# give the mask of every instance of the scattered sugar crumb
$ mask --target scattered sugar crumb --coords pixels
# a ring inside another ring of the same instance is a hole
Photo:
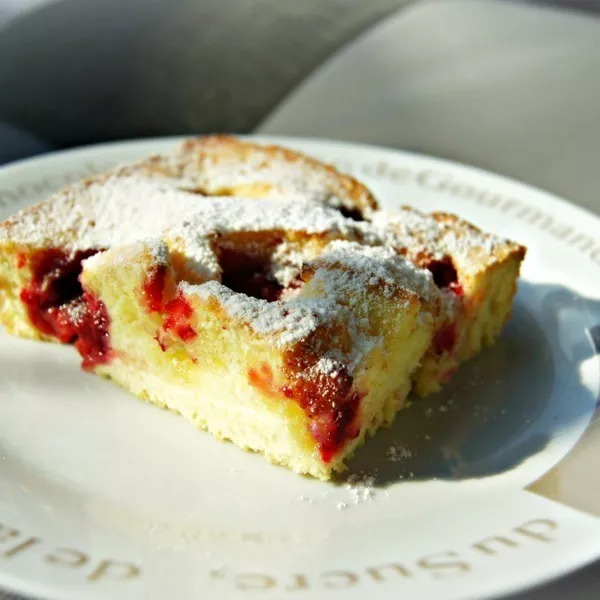
[[[375,480],[375,475],[361,473],[352,475],[348,478],[348,482],[345,486],[346,490],[348,490],[350,497],[350,503],[356,505],[367,502],[371,502],[375,496],[375,490],[374,486]]]
[[[482,264],[486,265],[496,263],[500,249],[507,247],[511,242],[467,226],[461,221],[437,219],[408,206],[390,211],[382,210],[374,214],[373,223],[387,243],[399,247],[406,248],[408,254],[415,256],[425,248],[434,250],[432,258],[440,260],[448,254],[459,264],[463,272],[479,270]]]
[[[386,456],[390,462],[398,462],[406,459],[412,457],[412,452],[406,448],[398,444],[394,444],[388,448],[386,452]]]

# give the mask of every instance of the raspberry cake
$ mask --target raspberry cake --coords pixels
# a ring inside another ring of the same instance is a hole
[[[368,434],[391,422],[412,388],[422,396],[438,388],[458,364],[495,339],[509,312],[524,248],[486,234],[449,214],[424,215],[410,208],[384,213],[364,185],[322,163],[278,147],[261,146],[221,136],[186,141],[170,154],[151,157],[75,184],[0,224],[0,322],[14,335],[75,344],[86,369],[108,377],[140,397],[180,413],[197,426],[296,471],[325,479],[344,468],[344,462]]]

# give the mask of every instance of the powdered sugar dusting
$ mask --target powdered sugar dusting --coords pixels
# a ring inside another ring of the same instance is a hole
[[[426,257],[439,260],[449,255],[463,273],[480,270],[497,259],[498,253],[515,245],[511,242],[481,231],[467,223],[451,215],[439,215],[424,214],[411,207],[403,207],[398,209],[388,211],[382,210],[374,214],[372,222],[383,242],[405,252],[412,259]]]
[[[281,347],[293,344],[305,338],[322,324],[328,322],[335,317],[337,306],[326,299],[317,299],[299,298],[286,302],[269,302],[234,292],[215,280],[199,285],[180,284],[180,288],[185,295],[195,295],[201,299],[206,300],[211,297],[217,299],[230,317],[248,324],[256,333],[271,336],[276,346]]]
[[[321,357],[317,362],[315,366],[316,370],[324,375],[328,375],[334,378],[339,373],[341,361],[329,355]]]
[[[142,242],[148,249],[156,264],[161,265],[167,265],[169,261],[169,251],[166,243],[162,240],[149,238],[150,239],[142,240]]]
[[[75,250],[95,248],[106,248],[133,243],[148,237],[158,237],[166,229],[197,209],[199,200],[197,196],[178,190],[166,181],[138,175],[108,177],[105,181],[80,183],[63,190],[36,207],[22,212],[8,222],[7,233],[15,242],[44,246],[52,245]]]
[[[320,164],[301,157],[291,158],[283,151],[267,152],[254,145],[247,153],[230,141],[221,146],[208,144],[181,148],[170,155],[148,159],[67,188],[35,208],[24,211],[2,225],[0,235],[19,243],[76,250],[120,248],[129,247],[118,260],[129,261],[141,240],[155,262],[167,265],[170,252],[178,252],[180,264],[210,283],[184,287],[185,292],[218,299],[230,317],[240,319],[259,334],[271,335],[279,347],[301,341],[323,324],[340,319],[351,341],[352,351],[343,355],[333,340],[327,352],[310,368],[333,378],[346,366],[354,367],[380,340],[369,333],[369,318],[365,306],[366,295],[374,290],[395,298],[399,310],[418,297],[430,313],[451,315],[459,303],[455,295],[439,292],[429,271],[419,268],[398,253],[405,250],[412,261],[421,251],[432,257],[466,257],[475,251],[487,259],[503,241],[456,220],[424,215],[410,208],[375,213],[372,222],[355,222],[331,207],[347,205],[352,196],[348,180]],[[285,287],[298,279],[303,270],[313,273],[306,289],[283,294],[281,302],[268,302],[234,292],[216,281],[222,277],[215,244],[217,239],[242,232],[278,232],[282,240],[274,251],[268,274]],[[314,247],[291,240],[297,232],[320,238]],[[237,194],[247,192],[261,197],[205,196],[209,193]],[[87,261],[90,266],[103,259],[101,251]]]
[[[75,301],[73,301],[63,305],[64,310],[66,310],[72,322],[77,325],[81,323],[84,318],[88,315],[88,309],[86,303]]]
[[[277,246],[271,258],[271,267],[270,271],[273,278],[286,288],[295,280],[298,278],[302,271],[303,266],[311,257],[306,245],[292,244],[285,240]]]
[[[305,201],[282,198],[277,200],[269,199],[260,200],[237,197],[218,197],[204,199],[191,215],[167,232],[167,237],[179,241],[192,269],[207,272],[218,272],[218,266],[210,242],[212,238],[240,232],[276,232],[284,238],[292,233],[301,233],[305,235],[318,235],[327,238],[344,237],[374,243],[377,239],[368,224],[355,222],[342,216],[338,210]],[[299,274],[301,265],[307,257],[305,246],[297,244],[293,246],[283,240],[272,257],[271,274],[285,287]]]
[[[193,286],[183,283],[181,287],[184,294],[193,294],[202,299],[215,298],[230,317],[248,324],[255,333],[271,336],[275,344],[280,347],[295,343],[306,338],[321,325],[330,324],[337,320],[341,323],[351,340],[350,349],[342,353],[335,339],[328,339],[328,349],[310,369],[330,377],[335,377],[345,368],[354,369],[380,340],[376,335],[370,334],[368,310],[365,295],[369,294],[368,283],[373,278],[384,283],[390,294],[402,288],[408,296],[416,299],[415,288],[420,289],[423,294],[437,293],[429,272],[416,268],[408,261],[388,249],[364,247],[356,243],[340,241],[333,241],[322,255],[308,264],[308,268],[314,271],[312,278],[297,294],[279,301],[271,302],[237,293],[215,281]],[[397,310],[402,310],[404,299],[398,297]]]
[[[283,231],[301,231],[307,234],[343,235],[361,239],[370,236],[369,228],[345,218],[336,210],[301,200],[260,200],[235,197],[219,197],[209,198],[176,189],[174,179],[135,174],[116,174],[104,180],[77,184],[57,194],[32,210],[23,211],[7,222],[0,233],[18,243],[30,244],[38,247],[55,246],[73,250],[96,248],[103,249],[131,244],[147,238],[164,237],[182,241],[189,268],[206,277],[214,277],[218,272],[218,265],[208,237],[212,235],[229,232],[278,230]]]
[[[393,248],[382,246],[367,246],[343,240],[336,240],[331,243],[323,254],[313,261],[312,266],[317,268],[323,266],[331,268],[336,266],[343,269],[352,271],[352,275],[346,278],[348,283],[345,287],[350,286],[357,292],[367,287],[383,283],[389,294],[394,289],[402,288],[408,291],[415,291],[423,298],[430,299],[438,292],[430,272],[415,266],[412,262],[397,254]]]
[[[356,198],[350,198],[346,175],[342,179],[339,174],[323,165],[304,156],[274,147],[265,147],[224,138],[214,139],[209,138],[204,142],[200,140],[182,146],[171,158],[170,165],[181,176],[181,185],[193,189],[200,189],[206,194],[223,195],[235,190],[255,188],[261,196],[284,197],[292,199],[301,199],[333,207],[354,207]],[[367,213],[370,209],[367,190],[363,188],[358,199]]]
[[[366,237],[370,234],[375,239],[373,235],[366,226],[343,217],[339,211],[320,205],[296,199],[283,198],[278,200],[266,199],[258,200],[239,197],[217,197],[215,198],[205,198],[190,215],[185,217],[172,233],[189,240],[212,233],[228,233],[244,231],[253,232],[270,230],[300,232],[308,234],[329,234],[352,235]]]

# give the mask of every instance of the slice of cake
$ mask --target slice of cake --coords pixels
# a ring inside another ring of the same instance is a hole
[[[458,364],[495,339],[508,316],[524,248],[483,233],[451,214],[424,215],[408,208],[390,212],[378,211],[374,197],[358,182],[317,161],[275,146],[262,147],[223,136],[186,141],[171,153],[123,166],[69,187],[0,224],[0,322],[14,335],[74,344],[83,359],[83,368],[109,377],[138,396],[182,414],[196,425],[297,471],[325,479],[344,467],[344,462],[369,433],[391,422],[412,387],[422,396],[438,388]]]

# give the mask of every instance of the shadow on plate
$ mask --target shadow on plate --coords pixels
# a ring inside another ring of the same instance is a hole
[[[600,303],[580,296],[561,286],[521,282],[511,318],[496,344],[462,366],[442,391],[424,400],[413,398],[413,403],[398,415],[392,427],[381,431],[350,461],[349,470],[340,478],[343,482],[368,475],[375,479],[374,486],[384,486],[403,480],[481,478],[511,470],[533,455],[542,452],[550,440],[564,429],[591,414],[597,401],[581,382],[578,366],[600,350],[597,337],[600,323]]]

